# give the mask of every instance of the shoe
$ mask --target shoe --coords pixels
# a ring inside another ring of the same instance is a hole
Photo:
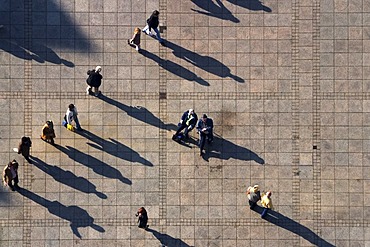
[[[164,41],[160,41],[159,43],[163,46],[166,46]]]
[[[11,191],[15,191],[15,190],[14,186],[9,186],[9,188]]]
[[[130,44],[130,39],[127,39],[127,42],[129,46]]]

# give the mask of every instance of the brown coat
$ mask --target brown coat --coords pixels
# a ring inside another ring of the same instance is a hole
[[[13,175],[11,171],[10,166],[12,162],[11,162],[7,165],[6,165],[3,171],[3,182],[4,180],[7,184],[8,183],[14,179]],[[19,166],[18,163],[14,163],[13,166],[17,176],[18,176],[18,172],[17,171]]]
[[[57,137],[55,135],[54,129],[49,127],[49,125],[47,124],[45,124],[42,129],[42,138],[45,139],[49,139]]]

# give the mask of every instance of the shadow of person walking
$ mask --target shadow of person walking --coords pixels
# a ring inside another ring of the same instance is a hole
[[[233,15],[230,10],[227,9],[224,5],[221,0],[216,0],[216,4],[211,0],[212,1],[198,0],[190,0],[197,6],[205,11],[198,10],[191,8],[192,11],[209,16],[218,18],[223,20],[227,20],[231,21],[235,23],[239,23],[241,21]]]
[[[104,228],[94,223],[94,218],[89,215],[87,211],[77,206],[66,206],[57,201],[51,201],[44,198],[24,188],[20,188],[18,191],[21,195],[27,198],[44,207],[52,214],[58,217],[70,222],[70,226],[73,232],[78,238],[82,238],[81,234],[79,233],[78,228],[83,227],[90,227],[94,229],[99,232],[105,232]]]
[[[205,145],[206,149],[206,153],[202,156],[204,160],[209,161],[209,158],[217,158],[227,160],[231,158],[235,159],[248,161],[252,160],[262,165],[266,163],[262,158],[252,151],[244,147],[235,144],[219,136],[214,135],[214,139],[213,140],[212,145]]]
[[[114,168],[92,156],[84,153],[76,149],[69,146],[63,147],[55,143],[54,147],[66,154],[70,158],[79,163],[91,169],[96,173],[102,176],[109,178],[117,179],[126,184],[131,185],[132,183],[130,180],[124,177],[123,176],[120,171],[115,168]]]
[[[206,81],[203,79],[199,77],[194,73],[182,66],[169,60],[166,60],[159,57],[153,53],[150,52],[143,49],[142,48],[141,53],[141,54],[145,57],[150,59],[157,63],[161,67],[166,70],[184,79],[190,81],[194,81],[204,86],[209,86],[210,84]]]
[[[267,12],[272,12],[271,8],[268,7],[262,4],[262,2],[258,0],[225,0],[233,4],[241,7],[246,8],[253,11],[262,11],[260,10]]]
[[[30,156],[33,163],[31,163],[42,171],[50,175],[56,181],[66,185],[76,190],[86,193],[93,193],[97,195],[100,199],[106,199],[107,197],[105,194],[96,190],[96,186],[84,177],[79,177],[74,174],[70,171],[63,170],[63,169],[57,166],[53,166],[48,164],[36,157]]]
[[[120,102],[108,97],[105,95],[100,95],[99,98],[100,99],[109,104],[115,106],[125,112],[131,117],[136,119],[142,122],[161,129],[172,130],[176,130],[177,125],[171,124],[167,124],[157,117],[151,112],[144,107],[138,106],[132,106],[126,105]]]
[[[316,246],[325,247],[334,247],[334,245],[330,244],[330,243],[323,239],[311,230],[305,226],[283,215],[276,211],[270,209],[264,219],[265,220],[275,225],[283,228],[303,238],[308,241],[312,244]],[[260,206],[256,205],[253,210],[260,214],[261,214],[264,208]]]
[[[235,75],[231,74],[231,70],[225,65],[221,62],[214,58],[209,56],[203,56],[197,53],[184,48],[168,40],[165,40],[165,46],[173,50],[173,54],[177,57],[182,59],[195,66],[201,69],[217,76],[223,78],[229,77],[238,82],[243,84],[244,79]]]
[[[99,150],[103,151],[123,160],[126,160],[130,162],[136,162],[146,166],[153,166],[153,165],[150,161],[145,159],[146,158],[141,157],[139,153],[117,141],[111,138],[108,139],[110,140],[106,140],[86,130],[82,131],[77,131],[76,133],[95,143],[87,143],[88,145],[93,147]]]
[[[163,234],[153,229],[148,228],[146,231],[150,232],[161,242],[162,246],[171,247],[191,247],[191,246],[187,244],[180,239],[177,239],[172,237],[167,234]]]

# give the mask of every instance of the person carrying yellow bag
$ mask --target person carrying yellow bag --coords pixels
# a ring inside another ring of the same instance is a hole
[[[73,105],[75,104],[70,104],[64,117],[63,126],[67,128],[67,129],[71,131],[75,131],[75,129],[73,125],[72,126],[72,121],[74,121],[76,125],[76,130],[81,131],[83,130],[80,125],[77,115],[78,115],[77,108]]]

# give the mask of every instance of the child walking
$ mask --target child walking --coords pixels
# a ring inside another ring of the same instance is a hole
[[[133,36],[131,39],[128,39],[128,44],[135,47],[136,51],[140,52],[140,38],[141,32],[140,28],[135,28]]]

